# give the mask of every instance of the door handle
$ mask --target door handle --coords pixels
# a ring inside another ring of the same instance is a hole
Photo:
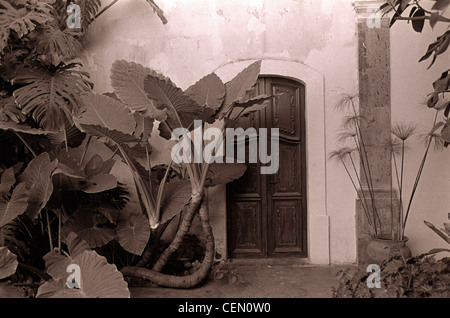
[[[269,181],[269,184],[276,184],[279,182],[277,181]]]

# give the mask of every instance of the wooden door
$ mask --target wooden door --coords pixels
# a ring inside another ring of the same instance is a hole
[[[239,179],[227,185],[227,215],[228,237],[228,252],[230,258],[265,258],[294,256],[299,257],[306,257],[306,173],[305,150],[304,87],[301,83],[289,79],[274,77],[261,77],[251,95],[265,94],[280,94],[272,99],[271,104],[266,109],[239,121],[238,126],[245,129],[249,127],[260,128],[279,128],[280,137],[279,148],[280,163],[278,173],[271,175],[260,175],[260,163],[251,164],[247,163],[247,172]]]

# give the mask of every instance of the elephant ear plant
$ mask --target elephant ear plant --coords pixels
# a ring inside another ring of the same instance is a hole
[[[193,131],[195,119],[202,120],[203,125],[217,121],[218,128],[223,133],[240,116],[244,116],[264,108],[271,96],[263,95],[248,99],[248,93],[256,83],[260,70],[261,61],[254,62],[225,85],[215,73],[206,76],[184,91],[179,88],[168,78],[150,69],[135,63],[120,60],[113,64],[111,72],[111,82],[114,89],[113,99],[100,95],[90,97],[96,110],[91,116],[88,110],[78,121],[81,127],[90,135],[102,139],[109,148],[119,155],[130,171],[142,207],[153,230],[157,229],[183,210],[182,218],[175,237],[151,269],[140,267],[124,267],[121,271],[124,275],[146,279],[162,286],[188,288],[196,285],[206,277],[214,258],[214,240],[209,219],[208,206],[205,197],[205,187],[226,183],[240,177],[246,170],[246,164],[226,164],[202,162],[182,162],[176,165],[170,162],[161,180],[157,181],[151,175],[150,146],[148,142],[153,124],[159,123],[158,130],[163,138],[170,139],[175,129],[183,128],[187,131]],[[204,259],[198,271],[187,276],[173,276],[160,273],[169,258],[179,247],[192,222],[198,212],[206,242],[206,251]],[[131,121],[141,128],[143,133],[131,135],[125,125]],[[178,181],[168,178],[171,170],[178,170],[182,177]],[[191,145],[190,149],[194,149],[190,133],[184,133],[181,139]],[[113,119],[110,111],[113,104],[115,109]],[[141,158],[132,154],[140,153]],[[116,122],[123,119],[123,123]]]

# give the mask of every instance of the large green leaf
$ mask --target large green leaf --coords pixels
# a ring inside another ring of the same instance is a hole
[[[165,110],[157,109],[155,105],[144,90],[144,80],[148,74],[154,74],[154,72],[148,68],[146,68],[139,64],[122,60],[117,60],[112,65],[110,79],[111,77],[111,84],[114,89],[115,94],[120,98],[120,100],[133,110],[146,112],[146,115],[159,121],[164,121],[167,115]]]
[[[28,201],[29,197],[27,193],[27,189],[25,184],[19,184],[14,190],[10,199],[6,196],[0,196],[0,227],[8,223],[18,216],[25,212],[28,206]]]
[[[72,258],[77,256],[85,251],[87,251],[91,250],[91,249],[87,243],[81,238],[73,232],[70,232],[68,236],[64,238],[64,242],[66,243],[69,253]]]
[[[67,277],[67,266],[73,263],[73,259],[86,251],[90,251],[91,249],[87,243],[79,236],[73,232],[69,232],[68,235],[63,237],[63,241],[66,243],[70,257],[67,257],[63,254],[52,251],[43,256],[44,259],[47,273],[56,279],[61,278]]]
[[[34,1],[28,4],[27,7],[17,8],[12,5],[9,1],[0,0],[0,14],[1,18],[0,23],[0,53],[6,46],[12,30],[14,31],[19,38],[23,37],[35,29],[36,25],[43,24],[53,19],[50,13],[51,8],[46,2]]]
[[[65,257],[55,253],[51,252],[44,257],[49,274],[55,279],[48,281],[39,287],[36,298],[75,298],[79,297],[88,298],[129,298],[130,294],[126,283],[123,278],[122,274],[118,271],[116,266],[108,263],[105,257],[99,255],[94,251],[85,251],[73,257]],[[79,265],[80,273],[80,288],[70,288],[66,283],[71,273],[66,272],[69,264]]]
[[[149,117],[150,116],[146,116],[140,112],[135,112],[134,115],[136,123],[136,128],[134,134],[137,138],[144,140],[142,141],[147,141],[150,137],[153,129],[154,123],[154,119]]]
[[[115,235],[115,229],[108,224],[108,220],[101,214],[90,208],[85,208],[77,211],[63,226],[63,233],[67,233],[74,232],[92,248],[101,247],[113,240]]]
[[[87,73],[76,70],[76,64],[71,64],[58,68],[56,71],[52,72],[44,68],[31,68],[23,67],[18,70],[16,75],[13,80],[14,84],[26,84],[13,92],[18,104],[25,114],[31,114],[44,130],[59,131],[65,127],[67,120],[71,125],[73,122],[73,116],[79,117],[83,108],[82,95],[90,90],[90,83],[87,79]]]
[[[57,160],[57,166],[52,175],[63,174],[69,177],[79,179],[83,179],[87,178],[87,177],[83,169],[75,159],[69,155],[70,154],[60,148],[54,148],[49,154],[51,160]]]
[[[18,124],[26,120],[25,116],[17,106],[13,97],[9,95],[9,97],[0,99],[0,120],[4,122],[12,121],[17,124]]]
[[[191,97],[196,102],[203,107],[208,107],[217,110],[221,106],[224,99],[225,93],[225,87],[222,81],[215,73],[211,73],[198,81],[193,85],[186,89],[185,93]]]
[[[69,288],[67,285],[66,280],[62,279],[51,279],[40,286],[37,293],[36,298],[88,298],[82,291],[81,289],[73,288]]]
[[[1,176],[0,183],[0,195],[5,194],[10,192],[11,188],[15,183],[16,179],[15,178],[13,166],[9,168],[4,170]]]
[[[450,30],[447,30],[445,33],[438,37],[436,41],[430,44],[426,53],[420,58],[419,62],[423,61],[427,59],[432,55],[433,55],[432,60],[429,66],[428,65],[428,70],[434,64],[438,56],[446,52],[450,44]]]
[[[215,73],[211,73],[201,79],[193,85],[188,88],[185,92],[188,95],[195,101],[204,108],[203,110],[203,114],[201,119],[210,123],[214,122],[214,116],[216,112],[220,107],[224,101],[225,91],[225,87],[222,81]]]
[[[51,161],[48,153],[44,152],[32,160],[19,178],[17,183],[24,183],[28,190],[28,207],[26,213],[32,219],[36,218],[39,213],[49,200],[53,190],[52,175],[57,166],[57,160]]]
[[[117,224],[117,222],[119,215],[119,207],[114,205],[114,203],[110,202],[110,204],[102,204],[95,209],[95,210],[103,215],[109,222],[113,224]],[[127,204],[126,200],[123,204],[123,206]]]
[[[111,174],[100,174],[92,177],[87,180],[85,180],[85,184],[83,184],[80,188],[83,192],[92,194],[102,192],[116,188],[118,184],[115,176]]]
[[[412,20],[412,24],[413,28],[416,32],[421,33],[424,27],[425,19],[419,19],[425,17],[425,12],[423,9],[419,8],[419,9],[415,11],[412,17],[417,19]]]
[[[145,216],[141,213],[137,202],[129,202],[124,210],[120,211],[120,217],[117,226],[117,238],[120,245],[127,251],[137,255],[141,255],[147,245],[150,235],[150,230],[149,223]]]
[[[12,275],[16,272],[17,266],[18,265],[17,256],[9,251],[10,250],[6,247],[1,246],[0,249],[0,280],[4,278],[8,277]]]
[[[120,147],[123,145],[127,145],[130,143],[137,143],[140,141],[135,136],[129,135],[116,130],[112,130],[105,127],[102,127],[98,125],[92,126],[94,125],[81,125],[86,132],[90,134],[98,137],[105,138],[110,145],[115,145]]]
[[[19,263],[32,264],[36,267],[40,267],[42,262],[42,257],[46,252],[46,246],[47,240],[42,235],[41,230],[29,217],[24,214],[22,214],[6,224],[0,226],[0,246],[8,247],[11,252],[16,255]],[[25,272],[22,270],[21,274]]]
[[[84,32],[85,32],[90,23],[93,21],[101,6],[101,1],[99,0],[75,0],[74,3],[79,5],[81,10],[80,15],[81,13],[81,25]]]
[[[191,196],[191,187],[189,181],[172,181],[165,184],[161,206],[161,212],[160,223],[162,224],[166,222],[181,212],[182,208],[187,204]]]
[[[23,133],[35,135],[46,135],[50,133],[49,131],[41,129],[42,128],[33,128],[24,123],[19,124],[11,120],[7,121],[1,121],[0,119],[0,129],[12,131],[16,133]]]
[[[127,153],[130,157],[134,159],[141,158],[145,160],[147,159],[147,150],[149,155],[150,155],[152,151],[152,147],[147,143],[144,143],[144,145],[140,144],[131,147],[127,145],[124,145],[123,148]]]
[[[83,99],[86,110],[77,121],[81,124],[90,125],[98,125],[112,130],[116,130],[128,134],[132,134],[136,127],[136,122],[133,113],[131,113],[130,109],[123,104],[107,96],[94,93],[85,95]]]
[[[435,2],[435,3],[431,9],[434,10],[439,10],[439,11],[447,9],[450,5],[450,0],[434,0]]]
[[[247,116],[255,112],[265,109],[270,104],[271,96],[264,94],[255,97],[243,100],[236,102],[234,108],[229,117],[231,120],[235,120],[239,116]]]
[[[25,293],[23,289],[20,289],[16,286],[10,281],[0,281],[0,299],[7,298],[24,298],[26,297]]]
[[[209,170],[207,176],[207,186],[211,186],[210,187],[221,184],[225,184],[240,178],[245,172],[247,168],[246,164],[240,163],[213,163],[209,166]]]
[[[155,226],[158,222],[155,213],[156,210],[154,197],[153,197],[151,185],[148,181],[148,176],[146,179],[144,169],[139,169],[140,166],[134,158],[127,153],[127,143],[139,141],[133,136],[124,134],[115,130],[112,131],[106,128],[98,126],[83,125],[84,129],[90,134],[106,139],[107,143],[111,144],[117,147],[120,154],[126,163],[134,179],[137,190],[144,205],[148,216],[150,225]]]
[[[46,135],[52,145],[57,147],[61,146],[65,147],[67,141],[67,146],[74,148],[79,147],[85,139],[86,135],[85,133],[80,131],[75,125],[67,125],[65,129],[58,132],[50,132]]]
[[[145,78],[144,87],[149,99],[153,100],[159,109],[167,109],[167,118],[164,124],[168,126],[169,130],[172,131],[177,128],[192,128],[191,123],[202,113],[203,109],[202,107],[179,88],[169,79],[154,74],[150,74]],[[160,130],[160,135],[168,140],[171,136],[167,130]]]
[[[445,142],[450,143],[450,117],[445,123],[441,132],[441,136]]]
[[[62,62],[66,62],[80,55],[82,50],[82,45],[78,39],[81,34],[75,29],[66,28],[62,29],[55,23],[48,23],[39,27],[39,36],[37,39],[36,51],[40,54],[41,58],[45,57],[45,62],[49,62],[55,66]]]
[[[97,175],[104,174],[109,174],[116,161],[113,159],[109,159],[105,161],[104,161],[100,155],[96,154],[86,163],[86,164],[84,169],[87,176],[91,178]]]
[[[254,86],[257,80],[260,73],[261,61],[258,61],[253,63],[246,68],[230,81],[225,84],[226,88],[226,93],[224,102],[222,106],[219,111],[217,118],[222,119],[230,110],[233,107],[234,103],[246,97],[247,92]]]

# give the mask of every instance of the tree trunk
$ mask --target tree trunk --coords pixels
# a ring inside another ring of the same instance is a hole
[[[158,246],[162,235],[166,229],[170,222],[171,221],[167,221],[167,222],[161,225],[156,229],[151,231],[150,238],[139,260],[136,264],[136,266],[141,267],[146,267],[146,265],[150,262],[151,258]]]
[[[170,257],[180,246],[183,240],[185,235],[189,230],[193,219],[202,202],[203,194],[192,195],[191,201],[186,211],[183,215],[182,221],[177,231],[176,235],[174,239],[171,243],[164,251],[160,256],[158,260],[153,267],[154,271],[160,272],[166,264]]]
[[[162,287],[181,288],[191,288],[203,281],[208,274],[214,259],[214,239],[211,226],[209,220],[209,214],[207,200],[204,199],[200,207],[199,214],[203,231],[206,239],[206,250],[204,259],[199,269],[193,274],[185,276],[176,276],[163,274],[152,269],[152,270],[140,267],[124,267],[120,272],[125,276],[133,277],[148,280]],[[200,202],[203,200],[197,200]]]

